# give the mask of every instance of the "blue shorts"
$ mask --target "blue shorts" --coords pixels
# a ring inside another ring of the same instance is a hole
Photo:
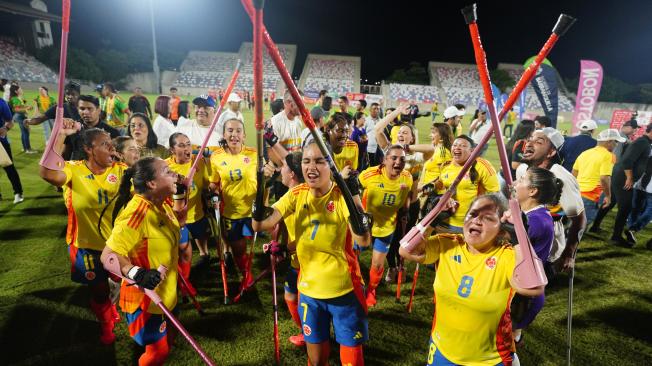
[[[393,237],[393,233],[389,235],[384,237],[374,237],[373,246],[373,250],[377,251],[381,253],[388,253],[391,243]]]
[[[427,362],[427,366],[456,366],[459,364],[454,363],[449,360],[438,350],[431,337],[429,344],[429,350]],[[494,366],[504,366],[504,362],[500,362]],[[511,355],[513,360],[513,352]]]
[[[68,246],[71,263],[71,280],[78,283],[91,285],[93,284],[106,283],[108,277],[108,273],[104,268],[100,260],[101,252],[96,250],[79,248],[74,245],[70,245]]]
[[[297,284],[298,276],[298,271],[295,267],[290,267],[288,270],[284,284],[284,286],[285,292],[293,294],[297,294],[298,292]]]
[[[155,343],[167,335],[167,322],[164,314],[151,314],[139,308],[133,313],[126,313],[125,316],[127,322],[130,335],[135,342],[142,346]],[[176,316],[179,314],[176,306],[171,312]]]
[[[316,344],[328,341],[330,337],[330,326],[332,321],[336,341],[340,344],[349,347],[354,347],[364,343],[368,338],[368,319],[362,306],[355,295],[353,291],[344,295],[330,299],[315,299],[300,293],[299,298],[299,314],[301,318],[304,337],[307,343]]]
[[[182,226],[180,232],[180,237],[179,244],[184,244],[189,242],[190,240],[189,231],[186,226]]]
[[[221,221],[222,229],[225,234],[225,240],[229,242],[233,242],[238,241],[244,238],[249,238],[253,236],[253,231],[251,222],[252,218],[232,219],[222,217],[220,221]]]
[[[205,216],[201,219],[193,223],[187,223],[185,225],[193,239],[203,239],[207,237],[208,231],[208,220]]]

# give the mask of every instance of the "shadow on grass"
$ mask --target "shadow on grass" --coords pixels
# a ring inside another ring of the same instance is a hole
[[[12,364],[16,363],[58,365],[73,364],[116,365],[115,350],[113,346],[103,346],[98,342],[99,326],[97,322],[89,320],[84,320],[43,307],[32,305],[18,305],[12,309],[2,330],[0,341],[0,346],[3,350],[3,363]]]
[[[51,289],[45,289],[31,292],[26,294],[42,299],[58,303],[65,303],[70,306],[78,306],[84,308],[89,308],[89,302],[90,294],[87,286],[77,285],[68,286]]]
[[[652,318],[652,312],[648,309],[643,309],[619,305],[597,310],[588,311],[586,315],[599,320],[603,323],[631,337],[648,343],[652,342],[652,335],[649,330],[644,324],[648,324]]]
[[[48,227],[40,227],[38,230],[32,227],[26,228],[6,229],[0,230],[0,236],[4,242],[21,242],[26,239],[51,239],[51,236],[47,235],[52,230]],[[41,232],[47,236],[41,236],[36,233]],[[65,228],[64,226],[63,237],[65,237]],[[60,227],[61,225],[57,224],[55,227]]]

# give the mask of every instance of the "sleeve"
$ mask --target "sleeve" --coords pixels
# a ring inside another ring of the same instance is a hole
[[[296,197],[292,190],[287,191],[277,202],[272,205],[273,208],[277,209],[284,219],[292,215],[295,211]]]
[[[437,262],[439,258],[442,248],[441,242],[438,235],[433,235],[426,239],[425,248],[425,257],[424,264],[431,264]]]
[[[354,151],[354,157],[352,163],[352,168],[353,170],[357,170],[358,169],[359,155],[359,148],[357,144],[354,146],[352,146],[352,147]]]
[[[478,162],[477,167],[481,167],[482,172],[481,175],[481,182],[486,192],[492,193],[493,192],[500,192],[500,186],[497,175],[493,168],[484,164],[491,164],[487,162],[482,163]]]
[[[210,157],[211,173],[209,177],[210,182],[216,183],[220,182],[219,167],[218,169],[217,162],[218,156],[219,154],[214,152]]]
[[[363,188],[365,188],[368,186],[369,180],[366,173],[370,171],[371,168],[367,168],[359,174],[358,178],[360,183]]]
[[[134,228],[128,224],[134,213],[132,210],[124,210],[117,218],[111,234],[106,243],[108,247],[118,254],[124,256],[128,256],[131,251],[142,241],[143,235],[142,229],[138,229],[142,226]]]
[[[579,155],[575,161],[572,167],[572,171],[573,170],[579,171],[579,162],[582,161],[583,161],[583,157],[584,153],[583,153]]]
[[[576,179],[562,167],[565,172],[553,172],[557,177],[561,179],[564,183],[560,199],[560,204],[566,216],[573,217],[578,215],[584,211],[584,205],[581,196],[578,183]],[[558,165],[553,166],[557,167]]]
[[[56,110],[57,106],[55,105],[51,107],[43,114],[49,119],[55,119],[56,115]]]
[[[351,140],[357,143],[359,143],[359,136],[360,134],[358,128],[354,129],[350,137]]]
[[[133,96],[129,98],[128,104],[128,108],[131,110],[135,109],[134,108],[134,98],[135,100],[134,96]]]
[[[128,108],[124,101],[116,97],[115,104],[115,105],[121,112],[125,112]]]
[[[644,151],[644,144],[648,143],[640,138],[635,141],[632,144],[629,148],[627,148],[622,158],[622,166],[624,170],[633,170],[635,163],[643,156],[641,156]]]
[[[614,161],[615,157],[613,154],[610,154],[609,159],[605,158],[600,167],[600,176],[611,176],[614,165]]]
[[[0,114],[1,112],[2,121],[11,121],[12,117],[13,117],[10,109],[7,103],[7,102],[2,99],[0,99]]]
[[[66,161],[65,162],[63,172],[66,176],[66,179],[63,185],[68,185],[71,181],[73,176],[72,165],[70,162]]]

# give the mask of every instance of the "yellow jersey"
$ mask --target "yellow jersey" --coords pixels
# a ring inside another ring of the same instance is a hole
[[[355,142],[350,139],[346,141],[345,145],[342,150],[339,154],[334,153],[333,156],[336,167],[337,166],[338,170],[342,170],[347,165],[351,166],[352,170],[358,170],[358,159],[359,155],[358,146]]]
[[[167,309],[173,309],[177,301],[177,278],[178,244],[180,237],[180,226],[172,208],[172,202],[169,198],[159,208],[139,194],[135,195],[118,216],[113,229],[106,245],[118,254],[129,258],[132,264],[148,269],[157,269],[162,265],[167,268],[166,276],[156,288],[155,292],[160,296]],[[161,314],[162,312],[159,307],[149,301],[141,290],[132,286],[128,286],[124,280],[120,292],[120,306],[125,313],[134,313],[143,301],[147,301],[149,305],[147,311],[154,314]]]
[[[494,365],[511,359],[512,345],[512,329],[510,311],[510,306],[514,291],[509,284],[515,267],[515,251],[508,245],[496,247],[486,253],[474,254],[469,251],[462,235],[440,234],[429,237],[426,242],[424,263],[428,264],[438,262],[434,284],[435,300],[435,311],[431,336],[435,345],[442,355],[455,364],[466,365]]]
[[[390,131],[390,142],[392,145],[397,144],[398,144],[398,134],[400,129],[402,125],[393,125]]]
[[[475,165],[475,169],[478,175],[472,183],[471,178],[471,169],[467,172],[458,185],[453,198],[459,202],[459,206],[454,214],[450,218],[450,225],[458,227],[462,227],[464,223],[464,218],[474,199],[478,196],[486,193],[499,192],[500,186],[496,172],[490,162],[482,158],[477,158]],[[447,190],[460,172],[462,167],[452,162],[441,168],[440,179]]]
[[[308,296],[319,299],[326,299],[338,297],[353,291],[355,286],[361,283],[362,279],[358,262],[352,247],[353,243],[352,237],[348,227],[349,212],[341,192],[337,186],[333,183],[328,193],[321,197],[314,197],[305,183],[292,188],[272,206],[285,218],[294,215],[295,219],[294,236],[297,242],[297,254],[301,269],[297,285],[300,292]]]
[[[596,146],[581,153],[576,160],[573,166],[573,170],[577,172],[577,180],[580,190],[582,196],[597,203],[603,190],[600,179],[601,176],[611,176],[614,165],[616,160],[615,155],[602,146]]]
[[[293,245],[295,248],[295,250],[290,253],[290,264],[293,268],[298,269],[300,268],[300,264],[296,253],[296,243],[295,214],[292,214],[284,218],[284,222],[286,227],[287,233],[288,246]]]
[[[204,206],[204,202],[202,198],[202,192],[209,187],[209,172],[204,158],[201,158],[197,165],[197,170],[193,178],[188,199],[188,207],[186,223],[191,224],[200,220],[205,216]],[[188,162],[184,164],[177,164],[174,157],[172,156],[164,160],[168,163],[170,170],[187,177],[196,158],[195,156]]]
[[[115,202],[114,198],[118,191],[120,183],[127,166],[122,163],[114,163],[100,175],[93,174],[86,165],[84,160],[78,161],[66,161],[63,171],[66,176],[64,186],[64,200],[68,213],[68,221],[66,237],[66,242],[79,248],[84,248],[102,251],[105,245],[105,237],[110,234],[113,208]],[[104,239],[98,230],[98,224],[102,211],[106,208],[100,224],[100,229]]]
[[[373,218],[372,236],[377,238],[389,236],[395,231],[396,225],[397,214],[400,208],[404,207],[412,189],[413,182],[411,174],[404,169],[396,179],[390,179],[387,175],[385,168],[382,166],[371,167],[363,171],[359,176],[359,180],[364,190],[362,198],[362,204],[366,212],[371,214]]]
[[[452,155],[449,149],[448,149],[443,146],[435,147],[435,151],[433,155],[424,165],[422,178],[422,182],[425,184],[431,183],[436,179],[440,177],[442,165],[449,163],[452,159]]]
[[[214,151],[211,156],[211,182],[219,183],[222,194],[223,207],[222,208],[222,215],[229,219],[237,219],[250,217],[257,189],[256,170],[257,153],[255,149],[247,147],[243,147],[239,154],[232,154],[223,148],[219,148]]]

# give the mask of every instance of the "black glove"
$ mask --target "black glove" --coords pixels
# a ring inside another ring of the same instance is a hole
[[[367,213],[363,212],[358,212],[359,220],[351,219],[351,225],[352,231],[357,235],[362,236],[366,234],[371,230],[373,223],[373,219],[371,215]]]
[[[351,170],[349,174],[349,176],[345,181],[346,184],[352,196],[359,195],[360,193],[360,184],[358,179],[359,173],[359,172],[355,170]]]
[[[253,220],[261,222],[265,220],[268,217],[274,212],[274,209],[270,207],[266,207],[264,206],[260,209],[257,208],[255,202],[254,203],[252,209],[252,216]]]
[[[149,269],[149,270],[136,266],[129,270],[128,277],[132,280],[139,286],[146,289],[154,290],[161,281],[161,274],[157,270]]]
[[[278,142],[278,138],[275,134],[271,124],[269,124],[265,127],[264,132],[264,136],[263,134],[264,139],[270,147],[272,147]]]

